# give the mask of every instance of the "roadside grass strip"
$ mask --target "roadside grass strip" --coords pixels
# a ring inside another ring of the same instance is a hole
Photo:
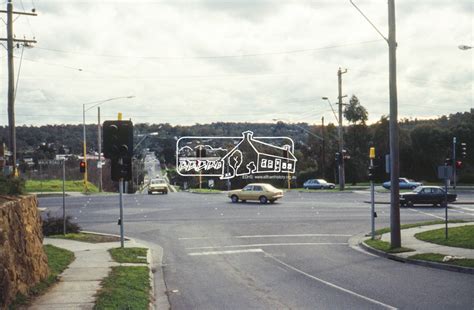
[[[448,239],[445,239],[445,228],[427,231],[415,234],[415,237],[420,240],[441,245],[455,247],[470,249],[474,249],[474,225],[467,225],[463,226],[448,228]]]
[[[65,239],[84,242],[92,243],[96,243],[113,242],[120,241],[120,238],[115,236],[102,235],[89,233],[85,233],[81,232],[82,233],[71,233],[64,235],[54,235],[48,236],[49,238],[60,239]]]
[[[109,249],[109,251],[114,261],[115,261],[119,263],[147,263],[147,248],[144,248],[133,247],[129,248],[117,248]]]
[[[415,251],[415,250],[408,248],[403,247],[397,248],[391,248],[390,242],[386,242],[381,240],[373,239],[375,240],[369,239],[364,241],[365,243],[371,247],[384,252],[389,253],[399,253]]]
[[[75,257],[73,252],[60,248],[56,247],[52,245],[44,245],[43,248],[48,258],[48,266],[50,270],[49,276],[37,284],[29,290],[26,296],[22,294],[18,294],[15,301],[10,305],[10,309],[15,309],[21,306],[26,305],[30,303],[33,297],[36,297],[45,293],[48,288],[59,280],[59,275],[74,261]]]
[[[449,265],[454,265],[463,267],[467,267],[474,268],[474,259],[464,259],[466,258],[459,259],[453,258],[447,261],[444,261],[445,257],[447,257],[447,256],[443,254],[433,253],[421,253],[423,254],[418,254],[407,257],[410,259],[426,261],[439,263]]]
[[[113,267],[108,277],[102,280],[101,285],[102,287],[98,293],[96,303],[94,309],[132,309],[137,310],[144,309],[144,310],[148,309],[150,300],[150,285],[149,270],[147,266],[118,266]]]
[[[416,227],[432,225],[443,224],[446,222],[442,220],[436,220],[434,221],[430,221],[414,223],[407,224],[403,224],[399,227],[402,229],[407,229]],[[375,231],[375,235],[380,235],[391,232],[390,227],[384,227],[386,228],[379,229]],[[448,223],[463,223],[466,221],[462,220],[449,220]]]
[[[59,179],[54,179],[52,180],[27,180],[25,186],[27,192],[62,192],[63,181]],[[65,191],[76,192],[83,192],[84,188],[83,180],[65,180]],[[98,187],[88,181],[88,193],[99,193]]]
[[[214,189],[209,189],[204,188],[200,189],[191,189],[188,191],[192,193],[209,194],[218,194],[223,193],[223,191]]]

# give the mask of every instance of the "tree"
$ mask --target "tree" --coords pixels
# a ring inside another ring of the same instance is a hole
[[[353,94],[349,102],[349,103],[344,110],[344,117],[351,123],[355,125],[358,121],[359,122],[364,125],[368,118],[368,113],[366,109],[360,103],[358,98],[354,95]]]

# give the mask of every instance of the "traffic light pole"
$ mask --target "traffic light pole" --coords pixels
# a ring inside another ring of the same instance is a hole
[[[119,182],[119,194],[120,214],[120,236],[121,248],[124,248],[124,227],[123,208],[123,179],[121,178]]]
[[[452,154],[452,158],[453,176],[453,189],[456,189],[456,153],[456,137],[453,137]]]
[[[375,236],[375,207],[374,182],[373,180],[370,181],[371,195],[371,239],[374,240]],[[373,169],[373,160],[371,157],[370,162],[370,168]]]
[[[342,100],[343,96],[342,95],[342,74],[347,73],[347,68],[343,72],[340,67],[337,72],[338,78],[338,116],[339,114],[338,121],[338,134],[339,148],[340,158],[338,167],[339,169],[339,189],[340,191],[344,190],[345,184],[345,170],[344,166],[343,143],[344,145],[343,138],[342,115],[342,105],[343,107]]]

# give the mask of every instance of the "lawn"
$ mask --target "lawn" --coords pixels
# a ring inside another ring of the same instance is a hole
[[[147,263],[147,258],[146,260],[147,253],[147,249],[145,248],[141,248],[134,247],[130,248],[114,248],[109,250],[110,253],[112,257],[116,262],[121,263]]]
[[[62,180],[27,180],[25,186],[27,192],[62,192]],[[66,180],[65,183],[65,191],[76,192],[83,192],[83,180]],[[88,182],[88,192],[94,193],[98,192],[98,188],[92,183]]]
[[[70,251],[50,245],[44,245],[43,248],[48,258],[48,264],[50,271],[48,277],[40,282],[30,289],[27,296],[19,294],[11,307],[13,309],[17,308],[22,305],[27,305],[31,301],[32,297],[38,296],[42,294],[53,284],[58,281],[58,277],[69,265],[74,259],[74,253]]]
[[[445,262],[443,262],[443,258],[447,255],[442,254],[432,253],[424,253],[422,254],[418,254],[408,257],[409,259],[420,260],[428,261],[432,262],[436,262],[444,264],[454,265],[458,266],[474,268],[474,259],[456,259],[451,261]]]
[[[48,236],[49,238],[64,239],[79,241],[86,242],[94,243],[113,242],[120,241],[120,237],[114,236],[102,235],[98,234],[86,233],[80,232],[82,233],[71,233],[64,235],[54,235]]]
[[[101,282],[102,287],[97,296],[96,304],[94,309],[132,309],[137,310],[142,309],[146,310],[149,306],[150,296],[150,283],[148,266],[119,266],[113,267],[108,277]]]
[[[374,239],[375,240],[369,239],[365,241],[364,242],[371,247],[382,251],[388,253],[398,253],[414,251],[413,249],[403,247],[397,248],[392,248],[391,249],[390,244],[391,243],[380,240]]]
[[[209,194],[213,194],[222,193],[223,191],[215,189],[211,189],[203,188],[201,189],[198,188],[194,189],[190,189],[189,192],[194,193]]]
[[[438,229],[419,233],[415,235],[417,239],[441,245],[471,249],[474,249],[474,225],[466,225],[464,226],[448,228],[448,240],[445,239],[445,228]]]

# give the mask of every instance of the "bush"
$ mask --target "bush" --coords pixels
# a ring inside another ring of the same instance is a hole
[[[43,220],[42,231],[43,229],[43,235],[47,236],[52,235],[63,234],[63,218],[61,217],[55,217],[51,216],[49,212],[47,214],[47,218]],[[66,220],[66,232],[69,233],[77,233],[80,231],[80,227],[78,224],[71,222],[71,217],[67,215]]]
[[[20,195],[25,193],[25,180],[21,178],[15,177],[10,177],[0,176],[0,194],[3,195]]]

